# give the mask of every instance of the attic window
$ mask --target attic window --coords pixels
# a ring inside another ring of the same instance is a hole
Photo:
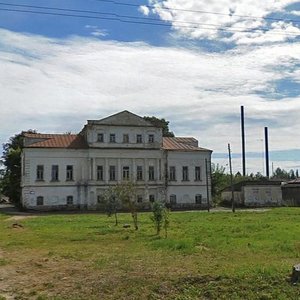
[[[110,143],[115,143],[116,141],[116,135],[114,134],[110,134]]]
[[[102,143],[103,141],[104,143],[104,137],[103,133],[98,133],[97,137],[97,141]]]
[[[154,143],[154,135],[153,134],[149,134],[148,139],[149,144],[150,143]]]

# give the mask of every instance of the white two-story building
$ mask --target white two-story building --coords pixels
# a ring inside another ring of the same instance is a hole
[[[162,137],[162,128],[157,128],[139,116],[127,111],[124,111],[100,120],[89,120],[79,134],[46,134],[24,133],[24,146],[22,154],[22,203],[25,208],[34,209],[54,209],[77,208],[96,209],[100,207],[104,192],[111,186],[126,180],[131,180],[136,184],[137,192],[137,201],[141,208],[147,208],[155,200],[162,200],[176,208],[197,208],[206,207],[211,201],[211,183],[209,173],[212,151],[198,146],[198,142],[195,138]]]

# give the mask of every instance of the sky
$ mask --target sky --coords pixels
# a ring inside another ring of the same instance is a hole
[[[129,110],[136,114],[161,117],[170,121],[170,128],[178,136],[193,136],[199,139],[200,146],[214,150],[213,161],[228,168],[227,148],[229,142],[233,153],[233,172],[241,171],[241,144],[240,105],[245,107],[246,155],[246,173],[265,172],[264,155],[264,127],[269,127],[270,168],[300,169],[300,2],[291,0],[271,0],[265,1],[251,0],[142,0],[18,0],[12,1],[4,0],[0,4],[0,144],[5,143],[12,136],[24,130],[33,129],[43,133],[79,132],[88,119],[99,119],[123,110]]]

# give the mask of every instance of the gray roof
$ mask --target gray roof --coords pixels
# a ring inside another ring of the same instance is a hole
[[[146,127],[155,127],[153,124],[145,120],[141,117],[126,110],[121,112],[120,112],[105,118],[98,120],[88,120],[88,124],[91,125],[101,125],[120,126],[125,126]]]

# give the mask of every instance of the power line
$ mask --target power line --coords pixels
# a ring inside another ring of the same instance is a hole
[[[104,13],[98,12],[98,14],[110,15],[115,17],[94,16],[74,14],[61,13],[30,10],[20,9],[4,8],[0,8],[0,11],[15,12],[28,13],[46,15],[58,16],[65,17],[74,17],[79,18],[96,19],[103,20],[118,21],[123,23],[127,23],[145,25],[161,26],[166,27],[172,27],[172,24],[140,21],[134,21],[140,19],[139,17],[125,16],[118,15],[113,13]],[[257,32],[267,31],[270,29],[258,29],[240,30],[236,30],[229,27],[228,29],[223,28],[219,28],[215,25],[208,25],[209,26],[214,26],[217,28],[203,27],[207,25],[202,26],[201,23],[197,23],[202,27],[195,27],[179,25],[176,25],[177,27],[184,28],[203,30],[203,29],[210,30],[214,30],[228,32],[254,33]],[[273,32],[269,34],[273,35],[296,36],[300,36],[300,34],[289,32],[290,33]],[[126,20],[120,18],[128,18],[132,20]],[[56,8],[47,8],[52,10]],[[163,21],[157,20],[161,22]]]
[[[107,15],[114,16],[117,18],[124,18],[138,20],[142,20],[147,22],[151,21],[162,22],[166,22],[156,18],[150,18],[131,16],[126,15],[122,15],[114,13],[103,12],[87,10],[82,10],[66,8],[62,8],[45,6],[39,6],[19,4],[16,4],[0,2],[0,5],[8,6],[13,7],[21,7],[37,9],[50,10],[54,10],[66,12],[85,13],[97,15]],[[187,21],[174,21],[174,23],[189,24],[193,25],[210,26],[214,27],[219,30],[219,25],[210,23],[189,22]],[[239,31],[235,29],[245,29],[242,27],[236,27],[233,29],[230,28],[230,25],[226,25],[222,27],[231,29],[229,30],[235,32],[243,32],[245,30]],[[296,34],[297,35],[299,33],[289,31],[289,32],[284,33],[277,31],[273,31],[272,34],[275,33],[288,35],[292,35]],[[267,31],[271,29],[264,27],[262,27],[258,29],[253,29],[245,32],[262,31]],[[203,29],[215,29],[213,28],[207,28],[207,27]],[[181,27],[182,26],[176,25],[177,27]],[[184,26],[185,28],[189,28],[190,27]],[[172,25],[167,25],[170,26]],[[196,27],[191,27],[194,28]]]
[[[208,14],[221,15],[226,16],[243,18],[252,19],[260,19],[278,21],[293,22],[300,23],[300,20],[290,19],[279,18],[267,17],[252,16],[246,15],[240,15],[228,13],[228,14],[224,13],[201,10],[183,9],[171,7],[161,7],[158,9],[164,10],[168,10],[179,11],[195,13]],[[134,7],[138,7],[138,8],[142,6],[146,7],[150,9],[157,9],[157,6],[153,5],[142,5],[120,2],[112,0],[93,0],[100,2],[111,3],[115,5],[129,6]]]

